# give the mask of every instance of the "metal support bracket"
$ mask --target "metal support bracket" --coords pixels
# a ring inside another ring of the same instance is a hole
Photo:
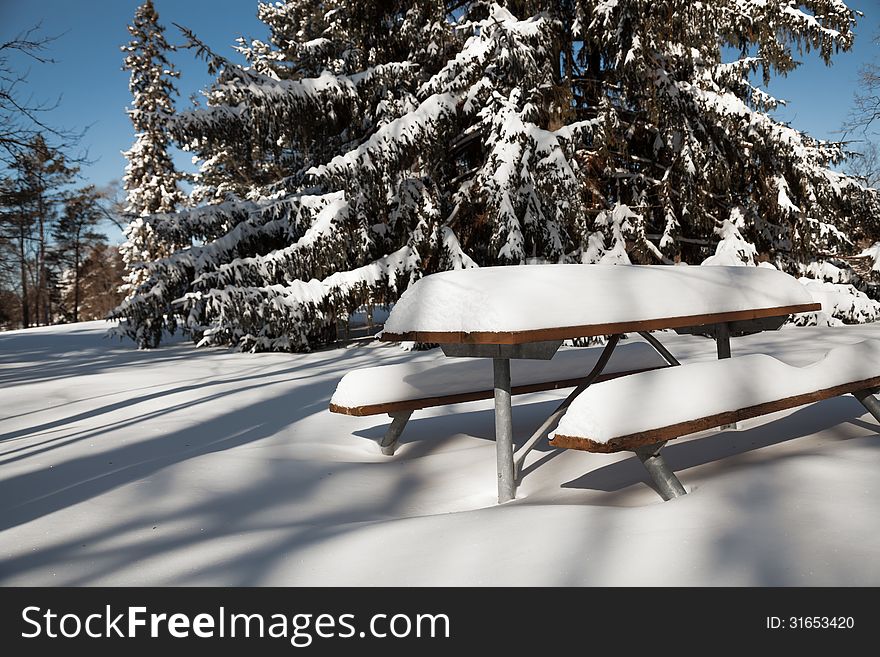
[[[526,456],[549,431],[564,413],[576,397],[594,382],[605,368],[622,336],[617,334],[610,337],[593,368],[581,382],[542,424],[514,455],[514,470],[517,481],[519,479]]]
[[[637,333],[649,343],[670,366],[680,366],[680,362],[664,347],[657,338],[647,331],[641,331]]]
[[[440,344],[441,349],[446,357],[473,357],[503,359],[520,359],[551,360],[563,342],[559,341],[546,341],[517,344],[480,344],[450,343]]]
[[[768,331],[777,330],[786,322],[790,315],[779,315],[777,316],[765,317],[748,320],[739,320],[728,322],[731,335],[738,336],[748,335]],[[703,335],[704,336],[713,337],[714,329],[715,324],[706,324],[697,326],[681,327],[673,329],[676,333],[681,334]]]
[[[404,411],[406,412],[389,413],[389,417],[391,417],[392,421],[385,434],[379,443],[383,455],[390,456],[394,455],[398,445],[398,441],[413,411]]]
[[[640,447],[633,450],[646,469],[664,501],[670,500],[687,494],[687,492],[675,474],[668,465],[660,452],[666,441],[657,443]]]

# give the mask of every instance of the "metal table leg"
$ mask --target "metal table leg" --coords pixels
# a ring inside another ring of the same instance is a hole
[[[730,335],[730,325],[725,322],[715,324],[714,331],[714,335],[716,343],[717,359],[726,359],[731,358]],[[734,422],[729,424],[722,425],[717,428],[721,431],[732,429],[738,429],[738,423]]]
[[[513,450],[510,361],[506,358],[493,358],[494,378],[495,428],[498,487],[498,502],[502,503],[515,499],[515,487]]]
[[[730,329],[729,324],[725,322],[722,322],[715,325],[715,335],[717,355],[718,359],[725,359],[731,357],[730,338]]]

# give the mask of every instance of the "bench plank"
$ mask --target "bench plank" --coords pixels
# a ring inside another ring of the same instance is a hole
[[[494,396],[491,367],[482,359],[458,358],[416,363],[406,363],[361,369],[350,372],[340,381],[330,403],[330,412],[356,416],[363,416],[411,411],[436,406],[488,399]],[[602,352],[602,348],[575,348],[559,350],[551,361],[519,361],[512,363],[512,394],[523,394],[577,386],[594,366]],[[622,375],[666,366],[664,359],[649,345],[643,342],[633,342],[616,348],[600,380],[609,380]]]
[[[688,364],[673,368],[640,374],[591,387],[577,397],[551,436],[550,445],[593,452],[610,453],[660,443],[699,431],[845,394],[880,388],[880,340],[867,340],[862,342],[833,348],[817,361],[802,367],[788,365],[768,355],[754,354],[737,358]]]
[[[822,390],[788,397],[781,399],[666,426],[613,438],[606,442],[599,442],[583,437],[555,434],[549,442],[554,447],[573,449],[601,453],[610,453],[633,450],[638,447],[671,440],[701,431],[779,411],[859,391],[880,387],[880,376],[869,379],[836,386]]]
[[[329,410],[335,413],[353,416],[364,416],[418,410],[431,407],[489,399],[494,397],[494,389],[466,393],[422,398],[417,399],[360,406],[341,406],[333,403],[329,404]],[[575,387],[583,381],[583,377],[578,378],[515,386],[511,387],[511,394],[516,395]],[[595,382],[607,381],[620,377],[648,371],[665,366],[665,364],[654,367],[600,375]]]

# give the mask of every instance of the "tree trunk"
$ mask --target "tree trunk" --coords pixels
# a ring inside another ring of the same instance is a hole
[[[601,82],[602,71],[601,70],[601,53],[597,50],[590,52],[589,60],[588,77],[590,82],[586,91],[586,97],[590,106],[594,107],[598,107],[602,95]]]
[[[29,328],[30,324],[30,312],[29,293],[27,281],[27,274],[25,244],[26,234],[23,225],[19,229],[19,258],[21,289],[21,296],[22,328]]]
[[[37,271],[36,307],[37,315],[37,323],[42,321],[44,325],[48,325],[48,295],[45,294],[47,285],[45,273],[45,245],[46,243],[44,214],[45,210],[41,193],[38,203],[39,245]]]
[[[78,235],[77,237],[74,252],[74,296],[73,319],[74,323],[79,322],[78,315],[80,300],[80,243]]]

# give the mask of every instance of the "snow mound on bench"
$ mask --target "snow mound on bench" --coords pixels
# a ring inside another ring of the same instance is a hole
[[[709,267],[562,264],[558,265],[528,265],[458,270],[434,274],[421,279],[408,289],[394,307],[385,325],[385,332],[398,335],[409,332],[507,332],[637,321],[771,308],[814,303],[810,293],[793,277],[772,268],[715,266]]]
[[[341,379],[331,400],[331,404],[348,408],[489,390],[493,389],[493,371],[491,359],[481,358],[444,358],[435,361],[408,363],[373,367],[351,371]],[[543,383],[584,377],[592,368],[602,352],[602,348],[562,348],[549,360],[511,360],[511,377],[513,386]],[[615,373],[665,366],[665,362],[649,344],[641,342],[617,346],[603,373]]]
[[[766,354],[755,354],[652,371],[600,383],[590,387],[576,398],[551,434],[551,439],[557,435],[585,438],[598,443],[607,443],[612,439],[668,426],[880,376],[880,340],[867,340],[856,344],[832,348],[818,361],[802,367],[788,365]]]

